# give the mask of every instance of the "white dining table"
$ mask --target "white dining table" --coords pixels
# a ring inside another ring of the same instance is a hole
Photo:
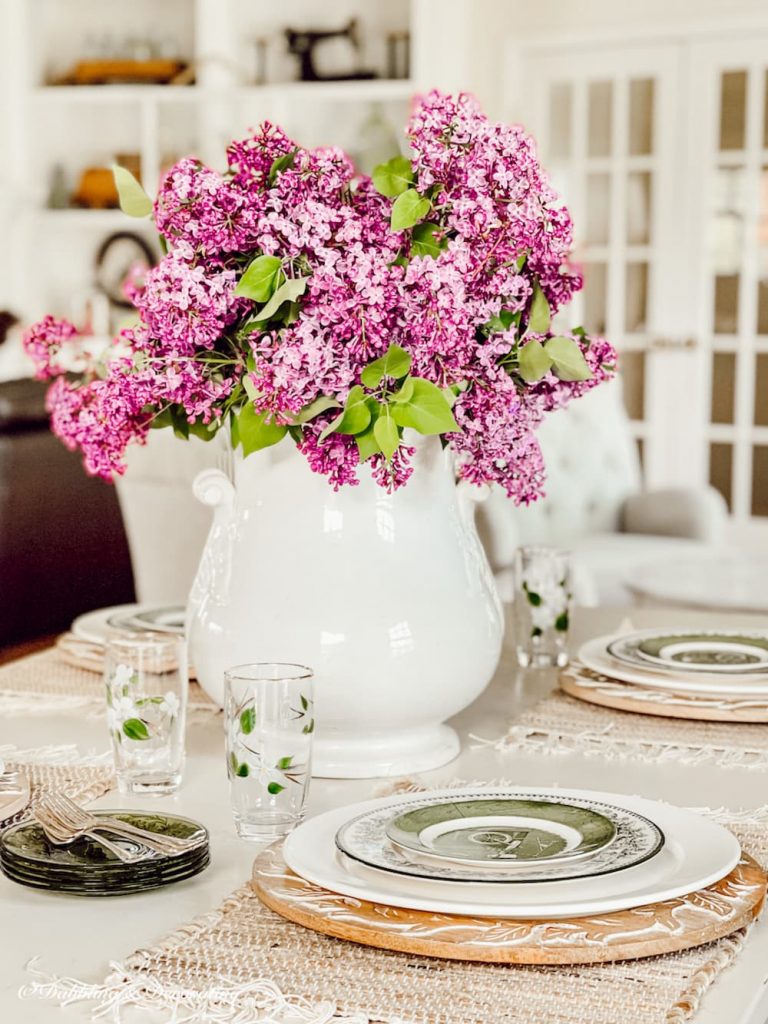
[[[5,1024],[42,1024],[90,1020],[90,1006],[75,1003],[63,1008],[45,1000],[19,1000],[18,989],[30,979],[26,966],[35,958],[40,971],[96,983],[108,973],[110,961],[119,962],[137,948],[149,946],[191,919],[214,908],[248,878],[257,848],[236,837],[230,813],[220,715],[191,720],[187,738],[188,759],[182,788],[171,798],[127,798],[107,794],[98,803],[103,806],[163,807],[201,820],[211,832],[212,865],[199,877],[161,890],[114,899],[87,899],[30,890],[0,877],[0,1023]],[[431,786],[456,778],[471,780],[505,779],[520,785],[562,785],[637,794],[690,807],[752,808],[768,803],[768,776],[763,772],[704,764],[650,763],[593,756],[509,753],[478,745],[471,737],[500,738],[515,715],[551,690],[556,683],[554,671],[522,671],[516,668],[511,645],[507,643],[498,672],[483,696],[452,722],[461,735],[462,752],[454,762],[419,777]],[[754,927],[743,952],[712,986],[695,1018],[695,1024],[765,1024],[768,1019],[768,913]],[[76,744],[82,752],[107,750],[106,726],[101,718],[53,710],[49,713],[5,717],[0,723],[0,742],[28,748],[52,744]],[[572,640],[574,649],[584,639],[615,630],[629,613],[638,628],[657,626],[766,626],[765,617],[656,609],[577,609],[573,619]],[[309,815],[381,793],[382,780],[343,781],[315,779],[312,783],[308,806]],[[151,1023],[167,1017],[129,1009],[121,1020]]]

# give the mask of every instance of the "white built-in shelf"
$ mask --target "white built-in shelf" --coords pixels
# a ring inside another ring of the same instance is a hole
[[[62,209],[41,208],[30,211],[33,218],[48,226],[87,227],[97,228],[103,230],[132,230],[143,227],[150,222],[128,216],[118,209],[103,209],[69,208]]]
[[[69,106],[80,104],[105,103],[120,103],[140,101],[165,102],[192,102],[200,99],[202,90],[196,86],[128,85],[65,85],[39,86],[32,90],[31,95],[34,101],[44,103],[57,103]]]

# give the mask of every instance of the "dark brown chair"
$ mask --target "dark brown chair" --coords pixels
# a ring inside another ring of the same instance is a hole
[[[114,486],[85,475],[78,453],[69,452],[50,432],[44,405],[46,384],[31,380],[0,381],[0,647],[65,630],[77,614],[98,607],[135,600],[129,552]]]

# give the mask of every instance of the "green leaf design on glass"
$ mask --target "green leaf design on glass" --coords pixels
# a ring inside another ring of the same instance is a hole
[[[410,228],[426,217],[431,208],[430,200],[421,196],[414,188],[409,188],[398,196],[393,204],[391,214],[391,227],[393,231],[400,231]]]
[[[138,718],[132,718],[125,720],[122,724],[122,730],[126,737],[133,740],[142,741],[150,739],[150,733],[144,721]]]
[[[406,191],[414,180],[414,176],[410,160],[403,156],[397,156],[384,163],[378,165],[373,169],[372,178],[374,186],[379,193],[387,197],[395,197]]]
[[[307,698],[302,694],[300,697],[300,703],[303,710],[307,711],[309,707],[309,702]]]
[[[250,773],[249,765],[243,762],[239,764],[235,772],[236,775],[243,778],[248,777]]]
[[[562,632],[567,631],[569,627],[569,616],[567,611],[561,613],[556,619],[554,625],[555,630]]]
[[[285,789],[285,786],[275,782],[270,782],[267,786],[267,791],[272,795],[277,795]]]
[[[313,717],[308,724],[304,726],[302,730],[303,734],[309,734],[313,733],[315,726],[315,721]]]
[[[282,771],[289,769],[292,766],[293,758],[290,754],[289,756],[282,757],[277,761],[276,768]]]
[[[120,208],[127,215],[136,218],[142,219],[147,217],[152,213],[153,205],[152,201],[138,180],[125,168],[115,164],[112,169],[115,184],[118,194]]]
[[[256,713],[254,707],[247,707],[241,712],[239,720],[242,733],[246,735],[251,733],[254,728],[256,720]]]

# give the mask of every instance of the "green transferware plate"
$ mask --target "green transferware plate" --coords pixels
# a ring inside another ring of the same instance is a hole
[[[607,847],[616,837],[616,827],[609,817],[585,807],[543,800],[505,799],[449,801],[418,808],[400,814],[386,825],[386,836],[400,848],[465,865],[516,865],[554,863],[586,856]]]
[[[768,672],[768,636],[757,634],[703,632],[691,633],[660,634],[639,639],[636,653],[645,662],[667,668],[721,673]]]

